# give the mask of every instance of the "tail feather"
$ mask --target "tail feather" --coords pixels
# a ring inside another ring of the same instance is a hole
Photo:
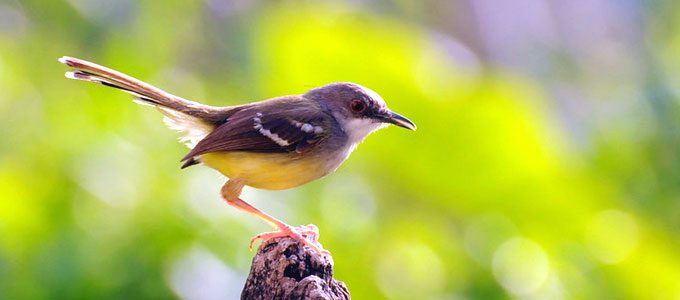
[[[141,100],[145,104],[155,106],[161,104],[144,95],[141,94],[125,86],[115,82],[115,81],[102,76],[84,71],[78,70],[80,71],[70,71],[65,73],[65,77],[72,79],[87,81],[115,88],[122,90],[131,94],[135,97],[135,101]]]
[[[135,98],[135,102],[146,105],[154,106],[165,115],[164,121],[171,128],[183,132],[183,137],[179,139],[189,147],[192,148],[218,125],[226,120],[229,109],[205,105],[178,97],[132,77],[114,70],[87,61],[65,56],[58,60],[64,64],[75,69],[64,74],[67,78],[87,81],[119,89],[132,94]]]

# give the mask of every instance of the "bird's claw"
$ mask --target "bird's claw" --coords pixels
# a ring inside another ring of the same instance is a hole
[[[249,247],[252,251],[255,242],[261,239],[263,243],[273,238],[282,237],[289,237],[294,239],[309,247],[320,255],[330,255],[330,252],[322,247],[318,241],[319,234],[318,227],[312,224],[306,225],[295,227],[295,228],[288,226],[276,231],[262,233],[257,235],[251,239]]]

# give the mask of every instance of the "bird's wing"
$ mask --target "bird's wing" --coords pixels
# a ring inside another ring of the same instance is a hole
[[[318,107],[306,101],[294,101],[283,104],[267,105],[254,105],[240,111],[231,116],[228,121],[218,127],[201,141],[183,159],[184,163],[183,168],[196,163],[195,157],[210,152],[238,151],[277,153],[294,152],[302,153],[310,149],[324,139],[330,134],[332,121],[330,116],[321,111]]]

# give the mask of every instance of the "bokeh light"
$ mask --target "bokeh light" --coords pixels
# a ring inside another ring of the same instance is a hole
[[[505,288],[513,294],[522,295],[531,294],[541,287],[547,281],[550,271],[549,261],[546,254],[539,245],[530,240],[517,237],[507,241],[500,246],[494,255],[493,262],[493,271],[496,278],[501,284]]]
[[[419,297],[435,298],[442,293],[445,281],[442,263],[441,259],[426,245],[414,243],[407,243],[404,242],[392,245],[387,245],[385,252],[378,258],[377,265],[375,269],[375,276],[378,284],[382,292],[390,299],[411,299]]]
[[[612,210],[608,210],[599,213],[594,216],[587,230],[586,242],[593,256],[604,263],[612,264],[620,262],[629,256],[636,248],[639,238],[639,230],[635,221],[630,215],[620,211]]]

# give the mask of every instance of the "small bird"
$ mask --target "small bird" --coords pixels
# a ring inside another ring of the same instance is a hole
[[[220,172],[228,178],[221,190],[221,196],[229,205],[253,215],[274,226],[277,230],[256,235],[251,241],[251,248],[255,240],[286,236],[298,240],[319,253],[327,253],[316,240],[318,229],[312,225],[295,228],[261,211],[239,198],[244,186],[270,190],[282,190],[299,186],[335,171],[357,146],[371,133],[390,124],[413,130],[417,127],[412,121],[388,109],[383,99],[376,92],[357,84],[346,82],[334,83],[312,89],[301,95],[289,95],[237,106],[217,107],[202,104],[175,96],[151,85],[117,71],[84,60],[65,56],[58,61],[74,69],[64,74],[68,78],[82,80],[116,88],[132,94],[135,102],[156,107],[164,116],[164,121],[169,127],[182,133],[181,139],[191,150],[181,160],[183,168],[202,163]]]

